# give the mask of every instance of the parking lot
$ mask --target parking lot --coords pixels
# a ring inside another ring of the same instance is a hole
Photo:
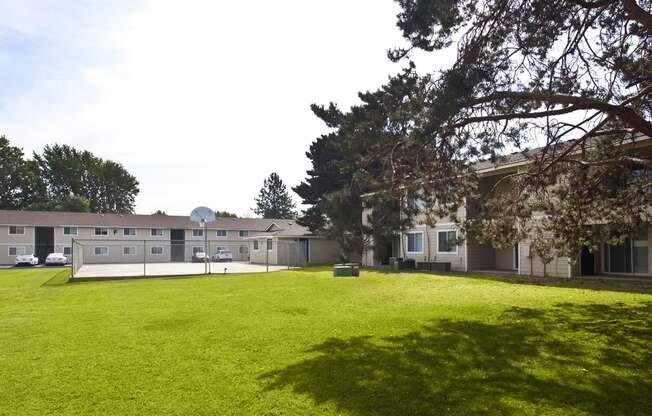
[[[204,274],[206,266],[202,263],[149,263],[145,265],[141,263],[133,264],[86,264],[80,267],[75,274],[75,278],[127,277],[193,275]],[[263,273],[269,271],[287,270],[288,266],[282,266],[270,265],[268,269],[265,265],[253,264],[246,262],[225,262],[217,263],[213,262],[209,264],[211,274],[255,273]]]

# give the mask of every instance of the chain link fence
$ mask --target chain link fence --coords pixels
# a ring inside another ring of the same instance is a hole
[[[213,274],[271,271],[287,268],[306,266],[308,260],[307,252],[299,241],[266,239],[241,241],[203,240],[186,240],[182,241],[166,240],[80,240],[74,239],[72,243],[70,259],[72,266],[72,277],[120,277]]]

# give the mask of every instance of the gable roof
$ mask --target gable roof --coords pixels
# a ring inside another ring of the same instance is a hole
[[[198,224],[190,220],[189,216],[157,215],[118,214],[77,213],[71,212],[26,211],[0,210],[0,225],[9,225],[58,226],[117,227],[186,229],[199,228]],[[238,218],[217,218],[216,220],[207,224],[208,229],[240,230],[265,232],[273,224],[281,224],[294,223],[294,220],[282,219]]]

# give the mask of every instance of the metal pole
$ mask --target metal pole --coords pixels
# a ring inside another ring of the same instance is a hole
[[[208,274],[208,267],[207,263],[209,252],[208,254],[207,239],[207,223],[208,222],[204,221],[204,240],[205,238],[204,245],[204,251],[205,257],[204,255],[205,261],[204,259],[205,267],[205,274]]]
[[[144,267],[143,272],[143,276],[146,277],[146,240],[143,240],[143,263]]]
[[[211,247],[211,241],[208,241],[208,253],[207,253],[209,257],[208,260],[208,273],[211,274],[212,272],[211,267],[212,257],[210,257],[212,252]]]
[[[72,238],[71,253],[71,278],[74,278],[75,266],[74,258],[75,244],[75,240],[76,239]]]

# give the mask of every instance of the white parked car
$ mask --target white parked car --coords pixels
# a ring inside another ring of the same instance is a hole
[[[62,253],[51,253],[46,257],[45,264],[46,266],[55,265],[64,265],[66,264],[68,260],[66,256]]]
[[[206,253],[204,252],[197,252],[193,254],[192,258],[192,262],[205,262],[207,257]]]
[[[32,254],[28,254],[30,255],[17,255],[15,258],[15,265],[18,266],[31,266],[38,265],[39,260],[38,257],[37,257]]]
[[[213,255],[212,260],[216,262],[231,262],[233,258],[232,253],[230,250],[226,249],[220,249]]]

